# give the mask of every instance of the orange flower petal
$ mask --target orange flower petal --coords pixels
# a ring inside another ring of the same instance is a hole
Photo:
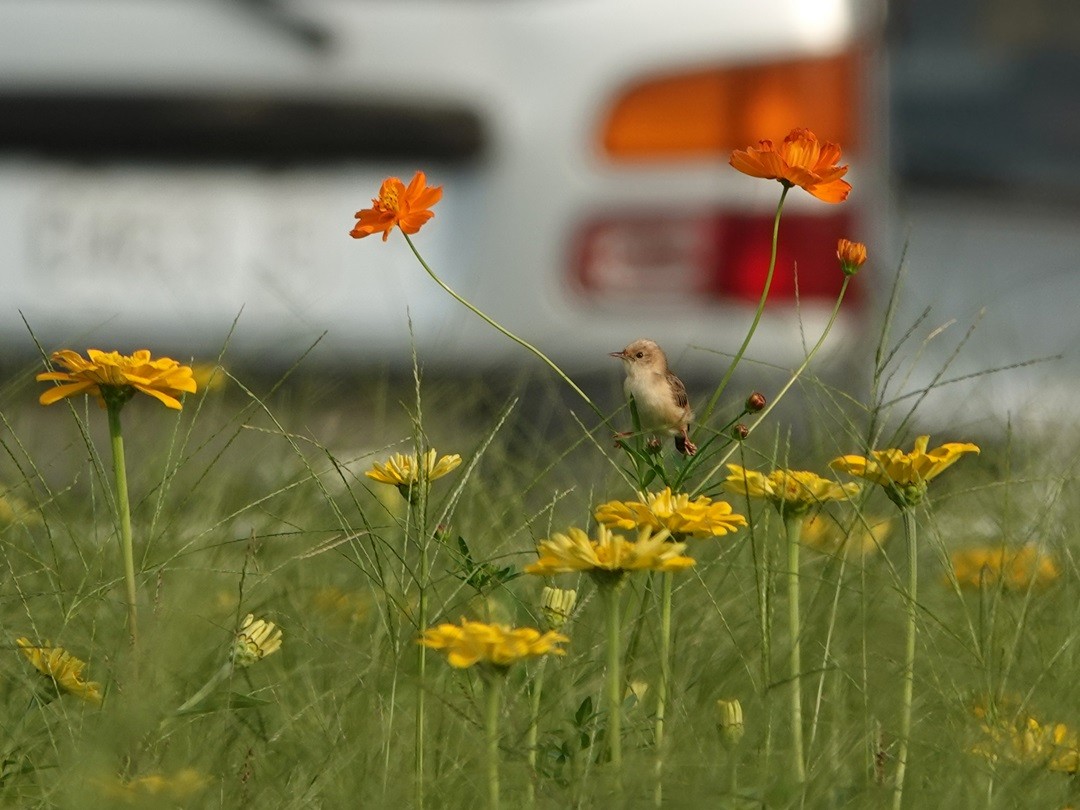
[[[815,197],[827,203],[839,203],[845,201],[851,189],[850,184],[843,180],[839,180],[825,185],[816,185],[806,190]]]
[[[758,148],[749,147],[745,150],[734,151],[729,162],[738,171],[753,177],[778,180],[788,186],[799,186],[815,197],[829,203],[837,203],[845,200],[852,186],[841,179],[849,167],[836,165],[842,154],[839,146],[830,142],[821,143],[813,133],[805,129],[793,129],[778,148],[769,140],[760,140]]]
[[[384,243],[388,238],[390,233],[396,225],[406,234],[416,233],[434,215],[429,209],[442,198],[442,187],[427,187],[425,173],[417,171],[407,187],[397,177],[388,178],[382,183],[378,197],[372,199],[372,208],[359,210],[354,216],[359,220],[349,234],[354,238],[362,238],[382,231]]]

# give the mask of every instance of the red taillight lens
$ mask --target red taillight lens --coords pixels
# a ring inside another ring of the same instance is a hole
[[[616,160],[663,160],[724,155],[732,150],[757,144],[762,138],[780,139],[796,126],[809,128],[822,139],[838,143],[846,150],[857,150],[857,53],[851,52],[832,57],[699,71],[652,79],[627,88],[616,101],[603,122],[600,138],[605,155]]]
[[[585,227],[579,239],[572,274],[576,285],[585,294],[613,303],[701,300],[757,302],[764,286],[771,250],[772,216],[723,212],[708,216],[673,218],[631,215],[598,220]],[[813,215],[788,212],[783,218],[770,300],[795,300],[797,287],[800,300],[834,300],[844,280],[836,254],[838,239],[852,233],[851,217],[844,213]]]

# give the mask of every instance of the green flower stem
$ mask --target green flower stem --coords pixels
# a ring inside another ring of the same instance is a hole
[[[764,420],[775,406],[786,394],[809,365],[811,361],[821,348],[839,316],[840,309],[852,277],[846,276],[843,281],[828,321],[818,340],[802,362],[789,379],[762,411],[758,413],[754,422],[750,427],[751,433],[758,424]]]
[[[671,675],[671,626],[673,579],[673,572],[667,571],[662,574],[660,618],[660,677],[657,690],[657,700],[655,724],[656,769],[656,784],[654,794],[654,803],[658,808],[663,804],[663,787],[662,780],[664,757],[665,713]]]
[[[488,784],[488,805],[491,810],[498,810],[500,803],[499,766],[499,737],[498,733],[501,691],[505,677],[505,671],[495,670],[486,680],[486,705],[485,716],[487,780]]]
[[[229,677],[234,670],[235,666],[230,656],[230,660],[225,663],[208,681],[204,686],[176,710],[174,714],[179,715],[192,709],[204,700],[218,685]]]
[[[894,810],[901,810],[903,790],[907,767],[912,716],[915,657],[916,653],[917,585],[917,558],[916,527],[913,509],[908,507],[901,510],[907,543],[908,568],[907,620],[904,669],[903,678],[901,728],[898,749],[897,764],[893,803]]]
[[[403,234],[405,239],[417,260],[430,277],[446,292],[458,302],[482,320],[510,339],[526,349],[550,367],[574,392],[578,394],[602,421],[607,424],[607,417],[584,392],[559,366],[540,350],[527,341],[506,329],[457,293],[444,282],[439,277],[421,256],[408,234]]]
[[[418,645],[418,659],[417,690],[415,722],[415,771],[417,798],[417,807],[422,809],[424,800],[424,730],[425,708],[426,652],[425,645]],[[427,626],[428,598],[425,585],[421,583],[418,610],[418,624],[422,631]],[[426,582],[428,565],[426,544],[421,546],[420,578],[422,583]]]
[[[526,739],[527,761],[529,769],[529,778],[526,788],[528,807],[534,807],[536,799],[536,785],[539,777],[537,768],[538,752],[538,732],[540,708],[547,658],[543,657],[539,662],[537,672],[533,680],[530,698],[530,722],[527,733]]]
[[[621,794],[622,778],[621,712],[622,700],[622,680],[620,672],[620,619],[619,604],[620,582],[602,583],[599,589],[605,604],[607,639],[607,737],[611,767],[616,791]]]
[[[697,420],[700,425],[705,423],[715,408],[719,399],[733,375],[735,370],[745,353],[753,336],[761,321],[775,271],[777,254],[779,226],[785,200],[791,186],[784,184],[774,218],[771,248],[770,262],[761,296],[750,327],[740,347],[705,408]]]
[[[137,622],[137,596],[134,565],[133,540],[123,438],[120,417],[122,403],[108,402],[107,407],[108,421],[110,434],[117,510],[119,521],[121,548],[128,607],[128,629],[132,647],[137,648],[138,639]]]
[[[411,496],[408,504],[412,515],[411,523],[417,531],[419,554],[418,587],[419,591],[417,625],[420,634],[428,627],[428,586],[430,564],[429,559],[425,516],[427,505],[427,480],[419,480],[416,485],[419,489],[418,505]],[[414,749],[414,773],[416,797],[416,807],[420,810],[424,807],[425,792],[424,787],[424,765],[425,743],[424,739],[426,682],[426,647],[422,644],[417,644],[417,686],[415,716]]]
[[[666,475],[662,464],[656,464],[647,457],[645,449],[644,433],[642,429],[639,412],[635,400],[631,395],[628,400],[632,426],[632,432],[630,436],[618,439],[619,443],[627,453],[633,464],[636,487],[639,491],[644,491],[652,476],[658,473],[666,480]],[[633,439],[632,444],[628,439]]]
[[[793,771],[796,780],[800,783],[805,782],[805,765],[803,739],[801,686],[800,591],[799,559],[800,555],[800,538],[804,515],[787,513],[784,517],[787,545],[787,577],[789,630],[791,647],[790,658],[790,702],[791,719]]]
[[[762,411],[757,414],[754,422],[748,426],[747,436],[754,431],[780,402],[805,370],[821,348],[839,316],[840,309],[852,277],[845,277],[840,291],[828,321],[818,340],[802,362],[772,400]],[[689,494],[697,495],[716,475],[726,464],[734,452],[733,448],[726,453],[719,460],[702,479],[702,482]]]
[[[771,593],[771,581],[772,562],[769,542],[758,542],[759,533],[755,531],[755,522],[751,521],[749,526],[751,550],[759,616],[761,697],[763,712],[764,739],[761,748],[760,762],[766,773],[770,771],[771,766],[773,725],[772,656],[772,619],[773,611]],[[751,515],[749,494],[746,498],[746,513]],[[746,462],[740,447],[740,462]]]

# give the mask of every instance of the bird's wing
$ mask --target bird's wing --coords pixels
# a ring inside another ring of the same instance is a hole
[[[688,408],[688,395],[684,383],[673,373],[669,371],[667,374],[667,379],[671,388],[672,392],[679,407],[684,408]]]

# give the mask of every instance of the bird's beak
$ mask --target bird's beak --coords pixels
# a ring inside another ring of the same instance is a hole
[[[621,351],[613,352],[609,353],[609,356],[621,359],[626,359],[625,349]]]

